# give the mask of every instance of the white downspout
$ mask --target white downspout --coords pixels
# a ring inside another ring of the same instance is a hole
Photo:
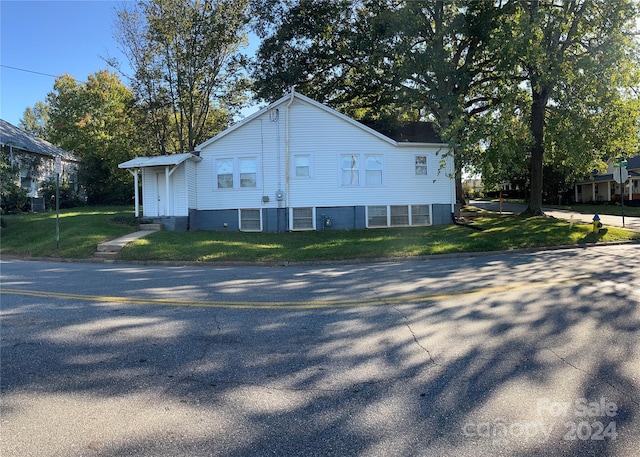
[[[289,209],[289,201],[290,179],[290,111],[290,107],[293,102],[295,93],[295,85],[291,89],[290,99],[287,103],[285,110],[286,117],[285,122],[285,208]]]

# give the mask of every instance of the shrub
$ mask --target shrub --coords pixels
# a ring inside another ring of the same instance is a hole
[[[12,214],[21,212],[26,209],[28,201],[27,191],[18,186],[13,183],[5,183],[0,194],[0,206],[3,212],[7,214]]]
[[[59,186],[59,196],[60,200],[59,205],[60,209],[77,207],[83,205],[83,201],[76,193],[68,182],[61,182]],[[55,201],[56,191],[56,178],[49,178],[44,181],[40,188],[40,192],[44,198],[47,209],[52,210],[56,207]]]

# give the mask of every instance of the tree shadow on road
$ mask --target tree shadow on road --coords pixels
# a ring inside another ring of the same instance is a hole
[[[87,427],[86,443],[74,443],[84,452],[113,456],[146,455],[321,455],[540,455],[632,455],[640,427],[639,353],[640,303],[635,274],[622,266],[611,267],[592,279],[435,299],[419,293],[440,284],[440,290],[452,292],[465,286],[464,273],[449,275],[446,262],[434,265],[429,278],[412,277],[413,264],[401,265],[402,278],[366,288],[351,275],[336,276],[335,289],[323,291],[329,297],[345,290],[373,305],[325,309],[242,309],[135,305],[50,299],[17,300],[3,306],[2,384],[4,434],[28,423],[34,437],[48,429],[45,421],[58,421],[64,429]],[[475,272],[486,287],[499,286],[495,271],[509,270],[513,283],[523,282],[528,276],[553,278],[568,272],[548,267],[550,252],[542,263],[534,254],[517,257],[491,257]],[[615,416],[579,416],[581,402],[599,402],[603,399],[617,408]],[[595,422],[615,423],[617,438],[592,439]],[[33,455],[71,455],[71,448],[53,448]],[[403,303],[390,291],[418,297]],[[66,416],[65,405],[76,415],[79,409],[85,416],[76,419]],[[254,281],[274,272],[255,271]],[[585,254],[585,261],[599,262],[595,254]],[[49,403],[57,405],[53,412],[42,414]],[[265,283],[264,294],[278,293]]]

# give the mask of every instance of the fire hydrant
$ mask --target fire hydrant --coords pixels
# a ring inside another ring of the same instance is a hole
[[[600,218],[598,214],[595,214],[593,218],[593,233],[599,233],[599,229],[602,227],[602,223],[600,222]]]

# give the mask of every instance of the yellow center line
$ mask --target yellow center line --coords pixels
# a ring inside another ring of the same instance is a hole
[[[478,295],[485,295],[547,287],[554,285],[574,283],[591,279],[588,275],[570,278],[550,279],[545,281],[522,283],[515,283],[504,285],[454,291],[448,291],[440,293],[410,294],[370,297],[358,299],[350,299],[268,302],[230,301],[188,300],[177,299],[95,295],[76,294],[8,288],[0,288],[0,294],[19,295],[60,299],[143,305],[222,308],[241,309],[309,309],[359,307],[406,304],[412,304]]]

